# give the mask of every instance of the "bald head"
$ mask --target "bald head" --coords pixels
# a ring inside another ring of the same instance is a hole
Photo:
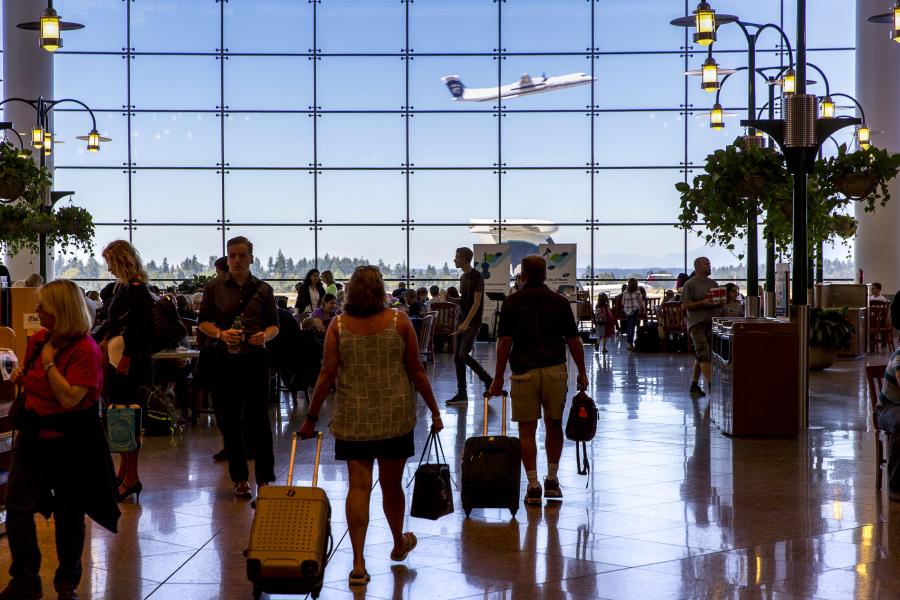
[[[700,256],[702,257],[697,257],[694,261],[694,266],[695,274],[701,277],[708,277],[711,273],[711,267],[710,260],[706,257]]]
[[[546,261],[541,257],[537,255],[528,255],[522,259],[521,266],[521,272],[527,284],[542,284],[546,279]]]

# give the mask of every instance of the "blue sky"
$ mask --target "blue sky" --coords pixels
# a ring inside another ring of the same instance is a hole
[[[125,44],[126,5],[119,0],[59,0],[55,5],[64,18],[87,24],[84,31],[65,34],[66,52],[112,52],[106,55],[60,53],[56,59],[56,95],[78,97],[97,109],[100,129],[115,139],[98,154],[88,154],[78,142],[58,147],[56,165],[115,169],[58,169],[57,188],[76,189],[75,202],[90,209],[98,222],[98,243],[122,236],[128,213],[128,178],[122,171],[129,135],[137,167],[161,167],[132,175],[132,216],[140,223],[214,223],[222,217],[220,122],[214,111],[220,103],[220,62],[212,54],[219,46],[219,5],[211,0],[137,0],[131,3],[131,44],[137,52],[196,53],[190,56],[137,55],[132,59],[131,100],[138,110],[129,133],[122,111],[127,91],[125,60],[117,54]],[[410,219],[423,224],[409,234],[412,266],[445,262],[457,245],[474,241],[464,226],[438,226],[497,216],[497,116],[473,113],[492,105],[454,103],[439,77],[456,72],[469,87],[497,85],[497,61],[489,56],[422,57],[430,52],[491,53],[497,46],[497,5],[489,0],[418,0],[410,6],[410,105],[417,110],[449,111],[410,118],[410,159],[418,169],[410,178]],[[605,52],[670,52],[666,54],[605,54],[596,60],[595,102],[603,111],[594,120],[596,162],[604,168],[595,178],[596,218],[609,223],[671,222],[677,215],[678,164],[683,160],[684,118],[677,109],[684,101],[684,60],[677,55],[684,33],[667,22],[685,11],[681,0],[603,1],[596,4],[596,47]],[[293,227],[243,226],[264,258],[281,248],[288,256],[312,256],[312,175],[312,119],[305,114],[269,114],[257,111],[305,111],[312,102],[312,62],[305,57],[256,56],[230,56],[224,66],[225,160],[231,167],[225,183],[225,217],[235,223],[293,223]],[[403,262],[407,252],[405,176],[398,171],[325,171],[319,178],[319,252]],[[567,223],[554,240],[579,243],[579,266],[590,264],[590,232],[578,224],[591,217],[590,180],[583,168],[507,172],[503,177],[503,219],[537,218]],[[508,114],[502,124],[503,162],[510,167],[584,167],[591,157],[590,120],[584,112]],[[398,110],[404,103],[405,61],[395,56],[328,56],[318,62],[318,104],[325,111]],[[326,167],[378,167],[399,169],[405,158],[405,120],[397,114],[326,114],[318,119],[318,161]],[[305,53],[312,45],[312,6],[304,0],[231,0],[225,6],[225,47],[232,53]],[[404,45],[404,5],[396,0],[324,0],[318,7],[318,47],[325,53],[398,53]],[[503,47],[509,52],[584,52],[590,45],[590,3],[580,0],[508,0],[503,6]],[[684,260],[684,235],[671,227],[606,227],[595,233],[596,267],[679,266]],[[139,227],[133,236],[146,258],[178,260],[195,253],[202,257],[220,252],[221,234],[214,226],[191,226]],[[853,46],[853,2],[818,0],[809,6],[809,47]],[[590,72],[590,60],[579,54],[571,56],[509,56],[501,64],[501,79],[505,84],[525,74]],[[708,130],[705,113],[688,116],[689,160],[697,162],[738,135],[737,115],[723,133]],[[507,109],[582,110],[591,103],[589,86],[506,101]],[[853,52],[810,52],[810,59],[827,71],[833,91],[853,91]],[[780,20],[780,2],[714,1],[714,9],[760,22]],[[722,27],[716,55],[723,68],[745,63],[744,42],[736,26]],[[738,73],[725,85],[721,102],[743,115],[747,76]],[[84,114],[58,113],[57,136],[69,140],[86,128]],[[690,235],[687,260],[703,252],[719,263],[737,262],[725,251],[707,248]],[[705,110],[714,100],[691,77],[688,102]],[[775,32],[766,32],[758,47],[771,50],[780,42]],[[794,38],[792,3],[786,1],[785,28]],[[480,167],[476,170],[428,171],[422,167]],[[758,65],[778,64],[774,54],[759,54]],[[383,226],[366,229],[344,227],[350,223],[379,223]],[[260,167],[299,168],[295,171],[252,171]],[[757,105],[766,102],[766,86],[759,85]],[[704,57],[697,51],[689,63],[695,69]]]

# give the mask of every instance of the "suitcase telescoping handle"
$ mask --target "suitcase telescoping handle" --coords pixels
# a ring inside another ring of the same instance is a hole
[[[502,401],[501,424],[501,435],[506,437],[507,431],[507,404],[508,392],[504,389],[501,394]],[[485,393],[483,397],[484,407],[484,412],[483,435],[488,437],[488,404],[491,397],[488,393]]]
[[[314,462],[314,466],[311,487],[316,487],[318,475],[322,443],[323,433],[320,431],[316,433],[316,448]],[[299,434],[294,432],[292,436],[292,441],[289,466],[287,481],[288,486],[293,486],[293,473],[296,456]]]

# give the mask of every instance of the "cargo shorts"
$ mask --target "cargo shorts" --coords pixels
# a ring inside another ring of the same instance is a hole
[[[562,420],[563,412],[566,401],[568,377],[566,363],[553,366],[533,369],[521,374],[513,374],[511,380],[511,388],[512,420],[517,422],[526,421],[538,421],[542,416],[542,407],[545,408],[550,418],[554,420]]]
[[[711,350],[710,346],[711,330],[711,323],[700,323],[690,327],[689,334],[694,347],[694,351],[696,359],[699,363],[707,363],[711,362]]]

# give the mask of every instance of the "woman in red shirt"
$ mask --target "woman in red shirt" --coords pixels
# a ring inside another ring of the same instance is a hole
[[[60,599],[77,599],[76,591],[82,575],[81,557],[84,545],[84,514],[115,533],[119,514],[115,498],[114,472],[98,410],[98,398],[102,383],[102,359],[100,349],[89,334],[91,321],[83,294],[73,282],[59,279],[47,284],[38,291],[36,307],[43,329],[29,338],[24,365],[13,372],[13,378],[25,391],[24,410],[14,415],[14,426],[17,432],[7,490],[7,531],[11,557],[9,585],[0,593],[0,600],[40,598],[42,593],[39,573],[41,560],[34,519],[36,513],[54,514],[59,565],[54,578],[54,586]]]

